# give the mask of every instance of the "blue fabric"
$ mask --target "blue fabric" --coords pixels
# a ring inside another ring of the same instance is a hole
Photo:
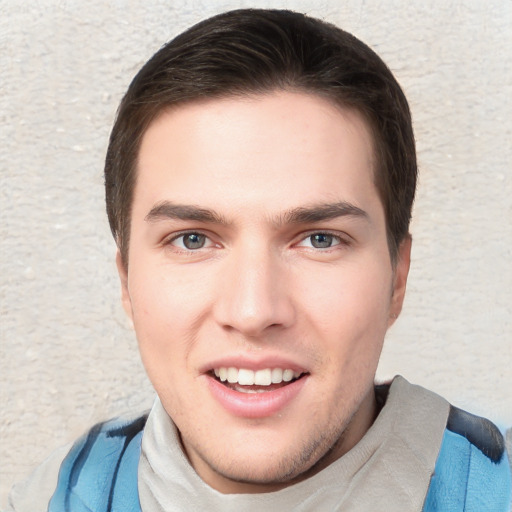
[[[145,417],[130,423],[113,421],[93,427],[88,435],[77,441],[61,465],[57,487],[48,507],[48,512],[140,512],[137,482],[137,473],[141,447],[142,433]]]
[[[509,512],[511,504],[511,475],[506,452],[504,452],[500,460],[495,463],[462,435],[446,430],[443,439],[440,451],[424,506],[423,512]]]
[[[130,423],[113,421],[98,425],[75,444],[61,465],[57,488],[49,504],[48,512],[141,512],[138,495],[137,474],[143,428],[146,420],[145,416]],[[511,476],[506,452],[495,462],[481,451],[463,435],[445,429],[441,447],[423,509],[424,512],[509,512],[511,503]]]

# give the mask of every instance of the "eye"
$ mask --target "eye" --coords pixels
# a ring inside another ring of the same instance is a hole
[[[195,232],[186,232],[188,233],[183,233],[173,238],[169,243],[177,248],[189,251],[192,251],[212,246],[213,242],[205,235],[201,233]]]
[[[327,249],[338,245],[342,243],[341,237],[328,233],[318,232],[319,233],[314,233],[308,236],[299,243],[298,246],[305,247],[311,247],[317,249]]]

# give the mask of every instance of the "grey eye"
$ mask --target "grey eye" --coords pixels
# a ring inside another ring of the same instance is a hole
[[[183,244],[186,248],[191,250],[195,249],[199,249],[204,247],[206,240],[206,236],[202,234],[198,233],[190,233],[183,235]]]
[[[318,234],[311,235],[310,238],[311,245],[315,248],[330,248],[333,244],[334,237],[331,235],[323,233],[316,233]]]

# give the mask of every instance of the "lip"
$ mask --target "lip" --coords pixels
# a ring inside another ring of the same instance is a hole
[[[210,374],[205,374],[204,377],[206,379],[209,390],[217,402],[226,410],[235,416],[247,418],[262,418],[274,415],[281,411],[290,404],[303,388],[306,383],[308,378],[307,374],[299,379],[294,381],[279,388],[259,393],[247,393],[239,392],[228,387],[220,382]]]
[[[233,357],[223,357],[225,358],[215,360],[200,368],[200,372],[205,374],[216,368],[225,367],[234,367],[239,369],[243,368],[255,371],[268,368],[272,369],[275,368],[290,369],[295,372],[308,373],[308,370],[303,366],[286,358],[280,357],[267,357],[261,358]]]

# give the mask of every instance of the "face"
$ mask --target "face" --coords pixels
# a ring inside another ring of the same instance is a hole
[[[392,267],[387,242],[384,210],[375,186],[372,141],[368,127],[360,116],[313,95],[281,92],[245,98],[218,99],[184,105],[162,114],[145,133],[139,153],[138,179],[134,193],[128,270],[118,261],[125,309],[133,322],[145,368],[164,406],[179,430],[183,447],[193,467],[206,482],[221,492],[257,492],[277,489],[315,473],[350,449],[371,425],[375,412],[373,381],[386,330],[401,309],[408,267],[409,243],[402,244],[396,266]]]

